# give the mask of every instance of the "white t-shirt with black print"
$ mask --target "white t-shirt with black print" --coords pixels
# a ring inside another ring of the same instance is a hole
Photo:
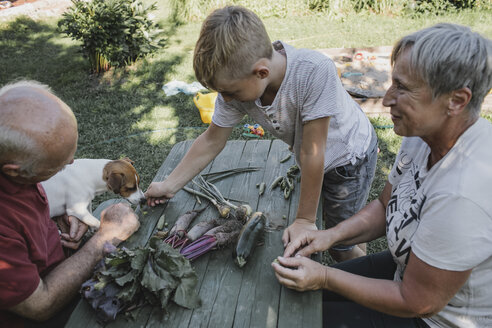
[[[411,251],[421,260],[430,265],[444,270],[461,271],[472,269],[470,277],[445,307],[437,315],[424,319],[431,327],[492,327],[492,124],[485,119],[481,118],[467,129],[448,153],[428,171],[427,166],[430,149],[420,137],[411,137],[403,138],[402,144],[389,178],[392,188],[392,195],[387,207],[386,222],[388,245],[397,266],[394,279],[399,282],[403,279],[405,268]]]

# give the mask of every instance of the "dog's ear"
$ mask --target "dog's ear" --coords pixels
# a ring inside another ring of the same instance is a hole
[[[131,164],[132,166],[134,163],[134,161],[127,157],[123,157],[125,158],[120,159],[127,162]]]
[[[120,189],[125,183],[125,175],[121,173],[110,173],[108,177],[107,178],[107,184],[110,190],[111,190],[115,193],[119,195]]]

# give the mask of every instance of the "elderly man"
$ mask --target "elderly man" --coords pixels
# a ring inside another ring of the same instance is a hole
[[[84,246],[68,259],[64,257],[61,239],[56,225],[50,218],[46,195],[39,182],[46,180],[72,162],[77,144],[77,122],[70,108],[41,84],[23,81],[3,87],[0,91],[0,171],[0,220],[0,323],[6,327],[20,327],[43,321],[51,327],[65,323],[53,319],[76,295],[82,283],[89,277],[94,266],[103,256],[103,245],[107,242],[117,245],[135,232],[139,226],[138,219],[129,206],[119,204],[109,208],[102,214],[100,228]],[[64,235],[63,245],[74,247],[87,228],[71,217],[68,221],[71,235]]]

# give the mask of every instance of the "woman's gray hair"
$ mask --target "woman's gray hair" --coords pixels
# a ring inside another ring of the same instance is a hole
[[[38,144],[32,137],[27,134],[12,127],[4,116],[4,112],[0,109],[0,163],[5,159],[12,159],[13,155],[20,166],[21,171],[23,171],[26,177],[31,177],[35,175],[34,170],[38,163],[43,160],[43,157]],[[49,87],[38,82],[22,80],[17,82],[5,85],[0,90],[0,97],[10,90],[17,87],[35,87],[52,93]]]
[[[430,87],[434,99],[442,95],[468,86],[472,93],[472,97],[467,107],[471,120],[479,117],[482,102],[492,86],[492,41],[464,26],[446,23],[441,23],[406,36],[397,42],[392,52],[391,63],[393,64],[401,53],[406,49],[410,49],[410,69]]]

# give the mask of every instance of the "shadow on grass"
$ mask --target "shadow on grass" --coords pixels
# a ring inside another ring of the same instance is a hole
[[[90,67],[87,60],[81,55],[79,45],[64,37],[56,30],[56,22],[43,23],[26,18],[18,18],[11,22],[0,24],[0,54],[3,65],[0,65],[0,85],[21,78],[37,80],[52,87],[55,93],[73,109],[79,124],[79,145],[76,158],[118,158],[127,156],[134,160],[141,179],[141,187],[145,190],[171,149],[177,142],[196,137],[206,129],[207,125],[201,122],[191,96],[180,94],[167,98],[161,88],[174,74],[187,55],[186,50],[172,53],[165,47],[154,56],[139,61],[132,66],[124,69],[113,69],[106,73],[98,76],[89,74]],[[386,181],[387,170],[391,165],[398,146],[386,144],[378,130],[381,152],[375,181]],[[170,24],[164,32],[169,39],[179,32],[176,25]],[[375,183],[372,189],[370,199],[376,198],[384,185]],[[237,129],[231,138],[241,139],[241,130]],[[113,196],[107,194],[101,201]],[[267,134],[264,138],[272,138]]]
[[[22,79],[36,80],[50,86],[57,95],[71,107],[77,117],[79,128],[79,140],[76,158],[116,158],[127,156],[134,160],[142,181],[142,187],[146,189],[171,148],[177,142],[195,137],[206,128],[195,111],[194,105],[190,96],[180,95],[166,98],[161,88],[178,65],[182,63],[185,54],[166,54],[166,46],[154,56],[139,61],[131,67],[111,69],[107,74],[91,75],[88,61],[81,55],[79,45],[59,33],[56,27],[56,22],[38,22],[25,17],[20,17],[12,21],[0,24],[0,54],[2,61],[0,68],[0,85]],[[169,40],[176,31],[176,26],[172,24],[163,32]],[[163,133],[153,133],[157,125]],[[197,126],[197,129],[186,129],[185,126]],[[158,138],[152,138],[157,134]]]

